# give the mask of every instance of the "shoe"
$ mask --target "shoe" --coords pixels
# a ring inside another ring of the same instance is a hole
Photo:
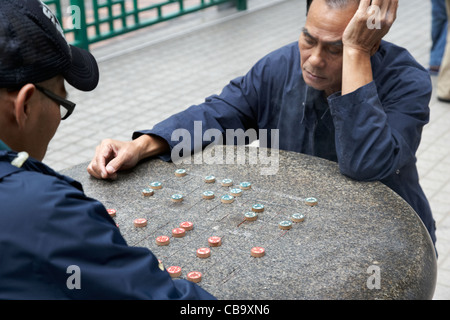
[[[450,99],[448,99],[437,97],[438,101],[446,103],[450,103]]]
[[[437,76],[439,74],[440,66],[430,66],[428,69],[429,74],[432,76]]]

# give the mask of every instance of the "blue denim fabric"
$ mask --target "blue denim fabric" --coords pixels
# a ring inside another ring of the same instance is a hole
[[[443,55],[445,50],[447,34],[447,24],[448,24],[446,12],[446,4],[445,0],[432,0],[432,29],[431,33],[432,39],[432,47],[430,53],[430,60],[429,62],[430,66],[440,66],[442,61]]]

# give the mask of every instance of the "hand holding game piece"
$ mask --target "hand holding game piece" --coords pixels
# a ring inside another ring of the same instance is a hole
[[[124,170],[133,168],[140,161],[146,158],[163,153],[169,150],[169,144],[163,139],[157,136],[143,135],[138,138],[130,141],[125,142],[116,140],[108,139],[103,140],[99,146],[97,146],[95,156],[88,166],[87,170],[91,176],[100,179],[116,179],[118,170]]]

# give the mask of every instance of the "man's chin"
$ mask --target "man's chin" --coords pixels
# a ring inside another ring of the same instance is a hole
[[[310,87],[317,90],[322,91],[327,87],[322,85],[321,85],[316,82],[312,81],[311,81],[304,76],[303,77],[303,78],[306,84]]]
[[[303,75],[303,78],[306,84],[310,87],[316,90],[320,91],[324,91],[326,94],[328,96],[333,93],[340,91],[340,87],[333,89],[328,85],[324,83],[319,83],[316,81],[312,81]]]

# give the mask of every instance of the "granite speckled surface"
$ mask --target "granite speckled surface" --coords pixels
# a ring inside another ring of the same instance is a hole
[[[86,171],[87,162],[61,172],[82,183],[86,194],[102,202],[106,208],[117,209],[116,222],[129,245],[148,247],[166,266],[178,265],[183,268],[182,279],[191,271],[201,271],[204,279],[198,284],[220,299],[432,299],[435,287],[437,268],[434,248],[427,232],[419,217],[407,203],[383,184],[376,182],[357,182],[340,174],[336,163],[301,154],[279,151],[277,173],[273,175],[261,175],[261,167],[274,169],[274,164],[249,163],[248,151],[247,147],[247,164],[224,162],[196,164],[193,157],[191,163],[174,164],[155,159],[143,162],[133,170],[120,173],[117,181],[101,181],[90,177]],[[220,197],[244,181],[252,182],[252,189],[246,190],[230,204],[221,203]],[[211,256],[205,260],[196,256],[196,249],[208,245],[207,240],[209,236],[222,236],[223,246],[211,248]],[[192,221],[195,227],[182,238],[173,238],[170,231],[184,221]],[[279,221],[288,220],[296,212],[306,215],[304,222],[294,223],[290,230],[282,230],[278,227]],[[256,221],[244,221],[243,215],[256,203],[264,204],[265,208]],[[153,181],[161,181],[164,186],[150,197],[143,197],[140,191]],[[254,245],[264,247],[267,253],[261,258],[253,258],[249,252]],[[161,235],[171,236],[170,245],[162,247],[155,244],[156,237]],[[146,228],[134,228],[133,219],[142,217],[149,219]],[[216,197],[211,200],[202,199],[202,193],[207,190],[214,190]],[[184,200],[178,204],[169,200],[174,193],[183,194]],[[303,202],[308,197],[318,198],[317,206],[308,206]],[[177,168],[187,169],[187,176],[177,178],[174,173]],[[222,187],[220,181],[226,178],[233,179],[233,186]],[[208,175],[214,175],[217,181],[212,184],[204,183],[204,177]],[[265,154],[268,150],[258,149]]]

